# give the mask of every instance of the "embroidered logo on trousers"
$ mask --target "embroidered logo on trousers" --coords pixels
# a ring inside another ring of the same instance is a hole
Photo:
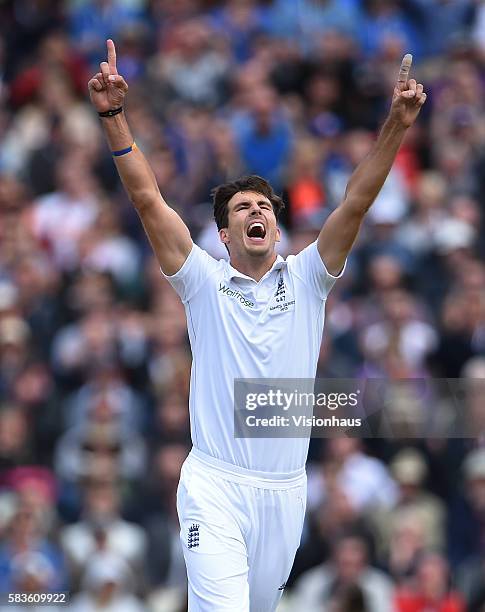
[[[278,590],[282,591],[283,590],[286,588],[287,583],[285,581],[279,588],[278,586]]]
[[[189,527],[188,532],[188,540],[187,544],[189,549],[200,546],[199,545],[199,524],[194,523]]]

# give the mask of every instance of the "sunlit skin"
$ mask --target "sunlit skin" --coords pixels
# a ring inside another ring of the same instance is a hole
[[[231,265],[244,274],[259,281],[270,268],[276,260],[275,245],[280,239],[280,233],[272,205],[268,198],[258,192],[247,191],[236,193],[228,203],[228,228],[222,228],[219,232],[221,240],[229,248]],[[264,238],[253,238],[248,235],[248,229],[256,222],[262,223],[264,227]]]

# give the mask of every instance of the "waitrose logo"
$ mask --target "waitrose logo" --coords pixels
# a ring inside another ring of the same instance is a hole
[[[219,290],[222,294],[233,299],[237,300],[244,306],[250,308],[254,308],[254,303],[249,300],[243,295],[238,291],[233,290],[221,283],[220,282]]]

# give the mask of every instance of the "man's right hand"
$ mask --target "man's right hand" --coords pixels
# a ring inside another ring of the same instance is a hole
[[[163,272],[168,275],[172,275],[179,271],[186,260],[192,248],[192,242],[189,231],[175,210],[169,207],[163,199],[152,171],[140,148],[132,147],[134,140],[123,112],[113,118],[103,119],[102,124],[111,151],[126,153],[113,158],[128,196],[133,203],[141,219],[146,232]],[[101,72],[97,73],[89,82],[89,92],[92,104],[101,113],[122,107],[128,86],[122,76],[118,74],[116,66],[116,52],[113,40],[107,40],[108,61],[100,64]]]
[[[116,52],[114,43],[111,39],[107,39],[107,52],[108,62],[101,62],[100,66],[101,72],[99,72],[89,81],[88,86],[91,101],[98,112],[104,112],[116,109],[123,106],[125,96],[128,90],[128,85],[122,76],[118,74],[116,66]]]

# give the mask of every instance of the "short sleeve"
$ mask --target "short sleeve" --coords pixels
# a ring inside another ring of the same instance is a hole
[[[186,260],[178,272],[173,275],[165,275],[162,270],[163,276],[168,280],[179,296],[184,304],[188,302],[201,288],[204,284],[208,277],[218,269],[219,263],[206,252],[199,247],[194,243],[190,252]]]
[[[289,256],[287,259],[290,271],[312,290],[322,300],[326,299],[336,280],[342,277],[345,271],[346,261],[339,276],[334,276],[328,272],[318,251],[316,240],[295,256]]]

